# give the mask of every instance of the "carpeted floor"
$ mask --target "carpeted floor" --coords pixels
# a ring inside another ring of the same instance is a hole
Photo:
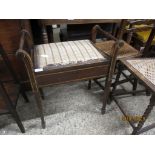
[[[26,134],[52,134],[50,135],[59,134],[65,134],[76,135],[83,134],[87,135],[91,134],[100,135],[104,134],[108,135],[123,134],[129,134],[132,132],[132,128],[130,126],[127,122],[122,120],[122,115],[118,108],[114,102],[110,105],[107,106],[107,111],[105,115],[101,115],[100,111],[102,104],[102,98],[103,92],[97,85],[93,83],[91,91],[87,89],[87,81],[82,81],[84,82],[79,82],[68,84],[50,87],[44,89],[45,96],[45,100],[43,101],[45,114],[46,125],[46,129],[41,129],[40,120],[38,116],[34,98],[30,91],[28,94],[30,101],[29,103],[25,103],[21,97],[20,97],[17,108],[19,114],[26,130]],[[142,115],[142,114],[148,103],[150,97],[140,94],[142,95],[133,96],[129,95],[124,98],[119,98],[120,101],[122,101],[123,108],[128,112],[128,115]],[[10,115],[4,115],[0,117],[0,134],[21,134],[19,129],[14,121]],[[155,117],[155,110],[153,110],[149,118],[145,124],[149,124],[153,122]],[[149,131],[142,134],[155,134],[155,128]],[[130,84],[126,84],[120,87],[124,88],[129,89],[131,88]],[[140,85],[138,89],[142,89]]]

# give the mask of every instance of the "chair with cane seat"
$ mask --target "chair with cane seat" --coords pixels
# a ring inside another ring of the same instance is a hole
[[[119,60],[131,57],[139,57],[145,54],[148,49],[147,45],[144,49],[143,53],[140,51],[131,46],[130,43],[134,32],[142,32],[148,30],[149,30],[153,27],[150,25],[145,25],[142,27],[134,27],[134,24],[138,25],[143,23],[150,24],[154,22],[153,20],[122,20],[120,27],[120,29],[117,35],[117,38],[122,38],[125,33],[127,34],[127,40],[124,44],[123,48],[119,51],[117,59],[118,64],[116,65],[118,70],[121,70],[122,75],[126,78],[116,83],[119,84],[130,81],[129,82],[133,85],[133,90],[136,90],[137,86],[137,79],[134,77],[126,75],[123,71],[123,69],[121,65],[119,65]],[[99,33],[104,34],[104,35],[108,33],[103,30],[97,25],[92,29],[92,40],[95,44],[95,46],[99,49],[105,54],[110,57],[111,57],[111,53],[110,50],[112,46],[113,41],[109,40],[104,41],[96,42],[96,34]],[[103,88],[102,84],[96,79],[93,80],[102,88]],[[130,25],[128,28],[125,26]],[[88,86],[91,87],[91,84]],[[91,83],[91,81],[88,82]],[[134,96],[134,93],[133,94]]]
[[[125,68],[139,80],[142,82],[145,87],[151,91],[151,95],[150,102],[147,107],[144,113],[139,121],[137,126],[136,126],[129,120],[128,120],[130,125],[132,126],[133,130],[132,134],[139,134],[149,130],[155,127],[155,123],[152,124],[148,126],[144,127],[143,126],[145,122],[152,110],[155,104],[155,58],[148,58],[143,56],[143,57],[136,58],[132,58],[120,59],[120,63],[125,66]],[[117,96],[128,94],[125,92],[121,93],[117,93],[116,90],[113,90],[111,96],[112,98],[116,103],[120,109],[121,111],[125,116],[126,118],[127,114],[124,111],[122,107],[120,105]],[[149,37],[146,44],[147,50],[150,47],[152,42],[155,35],[155,23],[153,26],[152,24],[152,29]],[[107,100],[103,100],[104,105],[103,103],[104,112],[105,111]],[[118,85],[117,84],[118,80],[119,82],[119,77],[117,76],[114,84]],[[145,50],[146,54],[148,51]]]

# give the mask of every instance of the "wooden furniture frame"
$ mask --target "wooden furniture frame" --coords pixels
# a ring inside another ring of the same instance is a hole
[[[0,93],[3,99],[1,101],[3,100],[4,103],[2,104],[5,104],[7,109],[8,110],[4,112],[3,110],[1,114],[11,114],[15,120],[22,133],[25,133],[25,130],[23,125],[16,110],[15,106],[12,102],[10,98],[8,93],[7,92],[7,91],[4,86],[2,82],[0,80]]]
[[[39,24],[41,28],[42,32],[43,43],[48,43],[48,38],[46,26],[52,25],[55,24],[65,24],[69,25],[76,24],[84,24],[99,23],[110,23],[114,24],[113,27],[115,27],[115,24],[120,23],[121,20],[119,19],[90,19],[92,20],[88,19],[69,19],[71,20],[67,19],[41,19],[40,21],[39,19]],[[115,32],[115,29],[114,30]],[[52,39],[52,36],[51,37]]]
[[[21,81],[15,72],[12,66],[12,64],[9,59],[8,56],[4,50],[1,44],[0,45],[0,54],[3,60],[3,61],[8,69],[10,74],[11,74],[12,79],[4,80],[3,78],[2,82],[13,82],[18,85],[19,85],[20,91],[19,91],[22,95],[25,101],[25,102],[29,102],[28,98],[25,92],[25,90],[22,84],[21,85]]]
[[[113,50],[113,55],[112,59],[108,59],[108,58],[101,62],[95,62],[88,64],[78,63],[73,65],[69,65],[64,67],[58,67],[55,69],[45,70],[38,72],[34,72],[33,53],[34,52],[33,47],[34,47],[32,42],[31,41],[30,48],[26,50],[28,51],[24,50],[24,46],[28,38],[28,40],[30,40],[30,36],[28,32],[29,31],[23,30],[22,32],[19,49],[17,50],[17,54],[23,61],[26,67],[26,68],[28,74],[32,89],[34,95],[37,102],[42,124],[42,127],[45,128],[45,124],[43,112],[43,109],[40,96],[39,89],[40,88],[47,86],[51,86],[52,85],[65,83],[77,81],[86,80],[101,77],[108,74],[108,81],[110,80],[112,72],[113,72],[115,66],[116,56],[118,51],[123,44],[122,43],[122,42],[116,39],[115,40],[112,50]]]
[[[149,44],[146,45],[144,49],[143,54],[142,53],[131,46],[129,45],[131,41],[133,33],[136,32],[140,32],[146,30],[148,30],[154,26],[150,25],[147,25],[143,27],[139,27],[137,28],[133,27],[136,23],[136,25],[141,24],[150,24],[154,22],[154,20],[129,20],[125,19],[121,21],[120,28],[118,32],[117,37],[118,39],[122,39],[123,38],[123,34],[128,34],[127,36],[127,40],[125,44],[124,49],[122,47],[122,52],[121,50],[119,54],[118,52],[117,63],[117,69],[121,75],[122,74],[125,78],[125,79],[118,82],[117,84],[121,84],[129,81],[133,86],[133,95],[135,95],[134,91],[136,90],[138,81],[137,80],[136,78],[130,75],[131,76],[127,76],[123,71],[124,70],[119,62],[120,59],[123,59],[131,57],[139,57],[142,55],[146,55],[148,50],[149,46],[148,47]],[[96,37],[97,33],[106,34],[108,34],[99,26],[97,25],[93,27],[92,32],[92,41],[96,44],[96,48],[97,47],[101,50],[107,55],[111,57],[110,55],[111,54],[105,51],[109,48],[105,47],[111,45],[109,44],[105,45],[106,41],[98,43],[96,43]],[[95,83],[96,83],[103,89],[104,89],[103,85],[97,80],[99,79],[94,79]],[[91,81],[89,81],[89,87],[91,87]],[[114,86],[114,90],[116,85],[111,84]],[[128,28],[125,26],[129,25],[129,27]],[[152,38],[150,36],[150,42]],[[150,35],[152,35],[151,33]]]
[[[134,64],[133,67],[128,61],[128,60],[132,60],[136,59],[140,60],[144,60],[146,58],[125,58],[127,59],[122,59],[120,60],[121,64],[125,66],[130,72],[132,74],[139,80],[150,90],[152,94],[150,100],[150,102],[143,115],[142,118],[145,118],[139,121],[137,126],[134,125],[132,121],[128,120],[127,120],[133,129],[132,135],[133,134],[139,134],[149,130],[155,127],[155,123],[152,124],[148,126],[144,127],[143,126],[145,122],[152,110],[155,104],[155,86],[141,73],[134,68]],[[132,93],[133,91],[129,92],[117,93],[115,89],[116,89],[117,84],[119,81],[121,71],[119,71],[116,77],[113,90],[112,89],[111,97],[115,102],[125,117],[127,117],[127,115],[123,109],[120,105],[119,101],[117,100],[116,96],[123,95],[125,95],[129,93]],[[147,51],[151,45],[151,43],[155,35],[155,22],[154,24],[151,33],[146,44],[145,52],[147,53],[149,51]],[[105,112],[105,109],[107,102],[108,99],[107,99],[102,103],[104,103],[103,107]],[[136,91],[134,90],[134,94],[135,92],[137,93],[142,91]],[[105,93],[107,92],[106,88],[104,89],[106,90]]]
[[[22,94],[23,97],[26,103],[27,102],[29,101],[27,96],[24,90],[24,89],[20,83],[20,81],[16,74],[15,73],[9,60],[8,57],[3,48],[1,44],[0,46],[0,54],[2,58],[6,68],[4,69],[7,70],[7,68],[9,72],[9,76],[11,75],[12,78],[7,80],[6,79],[6,75],[4,79],[0,79],[0,93],[2,98],[1,103],[2,107],[0,109],[0,115],[7,114],[11,114],[15,120],[22,133],[25,133],[25,130],[23,125],[16,110],[17,102],[20,94]]]
[[[151,45],[151,43],[154,37],[154,26],[155,20],[129,20],[129,22],[127,22],[127,23],[129,26],[129,28],[124,30],[125,32],[123,33],[128,33],[128,37],[127,39],[128,43],[130,43],[133,35],[136,32],[140,32],[152,29],[152,30],[146,44],[145,45],[144,49],[141,53],[140,57],[146,57],[148,56],[150,52],[149,52]],[[121,74],[127,79],[123,80],[117,81],[118,82],[114,84],[113,90],[115,90],[117,84],[118,85],[126,82],[130,82],[133,86],[133,94],[134,96],[137,88],[138,81],[136,77],[135,79],[134,75],[133,77],[132,74],[129,76],[128,76],[123,72],[124,68],[121,63],[120,63],[118,67],[118,73],[116,77],[116,79],[120,79],[118,78],[122,75]],[[154,24],[152,25],[146,25],[143,27],[135,28],[134,25],[140,25],[142,24]],[[122,24],[124,28],[126,24],[126,23],[126,21],[123,21]],[[145,90],[147,95],[149,95],[150,94],[147,89]],[[121,36],[124,34],[120,34]],[[127,58],[129,58],[128,56]]]
[[[26,74],[23,69],[24,66],[18,61],[17,60],[15,53],[18,48],[19,44],[20,37],[20,33],[22,29],[27,29],[31,34],[31,24],[29,19],[0,19],[0,44],[2,45],[5,52],[6,55],[7,53],[7,57],[8,57],[11,64],[11,66],[14,70],[16,72],[16,76],[20,77],[21,80],[24,81],[27,79]],[[28,85],[24,84],[23,85],[24,87],[28,89]]]

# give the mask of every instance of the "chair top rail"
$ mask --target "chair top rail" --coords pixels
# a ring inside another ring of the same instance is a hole
[[[140,19],[138,20],[127,20],[127,23],[130,25],[135,25],[148,24],[146,25],[153,24],[155,21],[155,20],[149,19]]]

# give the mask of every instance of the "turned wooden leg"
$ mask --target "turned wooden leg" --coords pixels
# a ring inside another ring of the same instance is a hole
[[[88,90],[92,89],[91,88],[92,81],[90,79],[88,82]]]
[[[45,97],[45,96],[42,88],[39,88],[40,93],[41,95],[41,97],[44,101]]]
[[[25,102],[29,102],[29,100],[24,90],[23,89],[22,87],[21,89],[21,93],[25,101]]]
[[[110,96],[108,100],[107,104],[111,104],[112,100],[112,95],[115,91],[117,87],[119,81],[123,68],[123,67],[119,62],[118,65],[118,71],[116,76],[115,81],[113,84],[112,90],[109,96]]]
[[[115,91],[119,81],[123,68],[124,67],[120,64],[118,64],[118,73],[117,73],[115,81],[113,85],[112,92],[113,93]]]
[[[41,119],[41,124],[43,129],[44,129],[46,125],[45,124],[44,116],[43,112],[43,108],[40,94],[39,92],[34,92],[34,94],[38,108],[40,117]]]
[[[133,91],[135,91],[136,91],[138,82],[137,78],[134,78],[133,87]],[[136,94],[135,92],[132,93],[134,97]]]
[[[116,64],[117,53],[118,53],[119,48],[120,48],[125,44],[121,41],[117,41],[119,42],[116,42],[116,45],[115,43],[113,47],[114,53],[113,51],[114,55],[112,57],[111,62],[109,68],[108,74],[106,78],[105,87],[103,97],[103,105],[101,111],[102,114],[105,114],[107,102],[109,98],[111,90],[112,79],[114,72]]]
[[[144,124],[145,122],[152,110],[155,105],[155,94],[153,94],[150,99],[150,102],[143,115],[141,120],[139,122],[137,126],[133,131],[132,134],[135,135],[139,132],[137,131],[141,131],[140,130]]]
[[[101,110],[101,114],[105,114],[106,110],[106,105],[107,105],[110,92],[110,86],[109,88],[107,87],[106,86],[103,98],[103,105]]]
[[[111,78],[107,78],[105,83],[105,87],[103,97],[103,105],[101,110],[101,114],[105,114],[106,110],[106,106],[108,102],[110,95],[110,93],[111,89],[110,90],[111,84],[111,80],[112,82]]]
[[[48,43],[48,38],[47,31],[45,26],[42,26],[42,36],[44,44]]]
[[[51,25],[46,27],[47,29],[47,34],[50,34],[46,36],[48,36],[48,40],[50,40],[47,42],[51,43],[54,42],[53,33],[53,29]]]
[[[146,87],[146,96],[150,96],[151,94],[151,93]]]

